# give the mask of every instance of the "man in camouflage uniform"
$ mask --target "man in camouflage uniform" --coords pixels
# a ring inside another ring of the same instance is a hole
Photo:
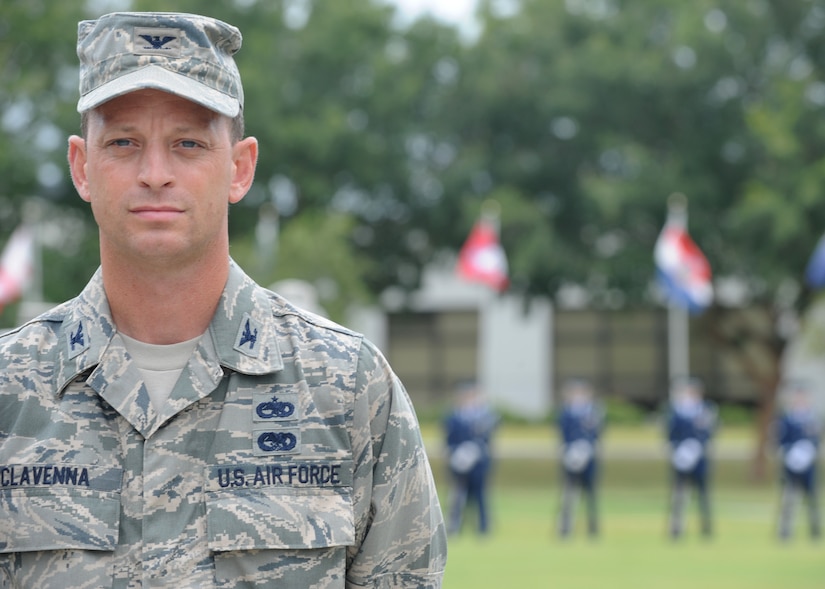
[[[408,396],[381,354],[362,336],[302,310],[255,284],[228,257],[227,205],[241,200],[252,183],[257,155],[256,139],[242,137],[242,84],[232,56],[240,47],[240,32],[225,23],[194,15],[117,13],[79,24],[82,136],[69,138],[69,160],[75,188],[91,206],[100,230],[101,267],[80,295],[0,339],[0,588],[209,587],[350,588],[439,588],[446,557],[445,528],[420,434]]]

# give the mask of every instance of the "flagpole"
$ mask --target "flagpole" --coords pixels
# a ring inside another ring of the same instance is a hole
[[[688,310],[671,299],[668,304],[668,374],[670,383],[679,378],[688,377],[690,368],[689,363],[690,348],[689,339],[689,317]],[[687,229],[688,211],[687,197],[681,193],[672,193],[668,199],[668,220],[683,224]]]
[[[668,306],[669,374],[670,383],[677,378],[689,376],[689,319],[687,310],[670,302]]]
[[[494,199],[487,199],[482,203],[480,213],[481,218],[492,226],[498,235],[500,229],[500,222],[501,206],[499,202]]]

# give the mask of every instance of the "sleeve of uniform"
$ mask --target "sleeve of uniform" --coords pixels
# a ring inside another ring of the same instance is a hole
[[[407,393],[382,356],[369,342],[365,342],[360,350],[353,419],[354,424],[353,447],[356,462],[353,499],[356,517],[356,543],[348,553],[347,588],[369,587],[375,589],[435,589],[440,588],[446,559],[446,537],[442,514],[429,464],[414,411]]]
[[[569,412],[567,409],[563,409],[558,418],[557,423],[562,444],[565,445],[569,444],[572,440],[571,420]]]
[[[668,441],[672,444],[674,444],[679,441],[679,436],[678,432],[679,426],[679,421],[674,410],[669,410],[666,416],[666,432]]]
[[[777,447],[781,452],[785,451],[788,444],[788,429],[784,415],[776,419],[774,426],[774,434]]]
[[[718,410],[714,404],[707,403],[704,407],[701,422],[698,433],[699,440],[704,443],[710,441],[714,436],[718,427]]]

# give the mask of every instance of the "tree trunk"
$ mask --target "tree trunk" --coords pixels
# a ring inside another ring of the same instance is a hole
[[[734,354],[759,392],[756,424],[756,441],[751,460],[750,475],[755,482],[764,482],[768,480],[768,447],[770,443],[771,427],[774,419],[776,406],[776,397],[781,377],[781,363],[786,342],[777,335],[775,327],[776,323],[775,313],[764,307],[755,307],[745,310],[727,310],[715,307],[708,314],[704,327],[715,341]]]

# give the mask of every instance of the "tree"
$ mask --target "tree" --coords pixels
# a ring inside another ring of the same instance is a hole
[[[485,32],[467,59],[457,103],[473,105],[462,110],[456,134],[465,140],[458,152],[473,158],[475,170],[453,181],[470,194],[476,170],[486,171],[491,196],[522,204],[503,207],[503,240],[513,262],[514,282],[525,294],[554,296],[566,281],[586,287],[595,306],[651,305],[652,247],[665,217],[666,197],[677,190],[690,196],[691,230],[711,261],[717,276],[745,285],[753,312],[730,322],[720,320],[726,300],[721,299],[704,324],[719,339],[738,352],[762,393],[756,472],[763,471],[767,430],[780,375],[779,364],[787,333],[780,331],[778,317],[800,301],[792,296],[823,225],[820,189],[820,99],[822,2],[677,2],[670,0],[623,2],[571,0],[562,4],[525,0],[516,14],[498,17],[489,2],[484,7]]]
[[[234,208],[230,220],[232,241],[251,253],[260,209],[273,203],[279,210],[283,239],[303,232],[290,230],[290,225],[304,226],[321,211],[352,220],[348,235],[335,230],[327,249],[334,256],[346,251],[374,260],[334,265],[359,272],[354,278],[376,293],[389,284],[417,285],[419,268],[432,252],[427,223],[450,224],[436,212],[443,196],[436,177],[407,154],[430,152],[427,121],[439,112],[438,93],[448,77],[450,64],[439,60],[459,45],[454,30],[432,22],[419,23],[412,35],[392,28],[390,7],[364,0],[343,0],[334,2],[285,1],[220,3],[209,7],[208,13],[238,25],[244,31],[244,47],[237,57],[246,84],[248,128],[262,142],[257,182],[242,204]],[[50,218],[62,219],[64,210],[72,210],[73,246],[46,251],[45,292],[50,300],[62,300],[77,292],[97,265],[97,256],[76,254],[96,250],[96,235],[89,210],[74,194],[65,165],[65,136],[76,131],[77,67],[73,51],[77,20],[98,16],[86,10],[86,2],[75,0],[48,12],[42,3],[13,1],[4,12],[0,36],[0,54],[7,58],[0,95],[5,114],[0,143],[1,196],[7,197],[7,208],[0,208],[0,230],[9,233],[20,220],[23,202],[30,193],[48,197]],[[154,0],[122,1],[122,9],[166,10],[168,4]],[[203,2],[181,0],[176,10],[203,12]],[[277,269],[249,266],[262,282],[275,275]],[[18,145],[39,146],[41,136],[51,140],[42,150],[19,149]],[[343,296],[352,292],[341,277],[334,277]]]
[[[72,188],[66,163],[66,136],[77,129],[77,113],[73,111],[77,98],[77,58],[71,49],[76,43],[77,21],[89,16],[83,9],[84,3],[75,1],[52,4],[22,0],[4,1],[0,23],[0,109],[3,114],[0,120],[0,234],[8,236],[22,220],[25,203],[37,197],[42,205],[38,209],[49,222],[48,232],[40,238],[54,246],[45,253],[44,293],[46,300],[62,300],[77,292],[78,285],[88,279],[97,264],[96,259],[80,253],[88,251],[96,236],[85,207]],[[16,321],[15,308],[4,309],[4,324],[9,325]]]
[[[651,290],[653,244],[664,222],[667,196],[677,190],[689,196],[691,232],[724,283],[742,285],[751,320],[723,320],[725,306],[735,302],[722,296],[706,318],[706,328],[740,354],[762,391],[762,456],[785,340],[781,318],[804,307],[807,295],[800,285],[801,272],[825,224],[822,200],[825,87],[825,0],[583,0],[510,2],[515,9],[503,14],[500,2],[480,1],[481,37],[468,43],[452,28],[425,17],[403,31],[393,27],[391,7],[368,0],[237,0],[208,6],[208,13],[238,25],[245,35],[238,62],[245,80],[248,130],[262,142],[256,186],[230,216],[233,253],[265,284],[288,273],[334,285],[342,297],[327,303],[339,310],[348,297],[374,296],[389,285],[416,288],[422,268],[446,251],[457,251],[487,199],[501,203],[501,237],[511,263],[513,291],[526,297],[555,296],[567,283],[584,287],[594,307],[615,308],[658,304]],[[46,251],[45,294],[56,301],[76,293],[96,266],[94,226],[87,207],[75,195],[67,176],[64,136],[76,130],[76,60],[72,52],[78,19],[93,17],[82,0],[52,6],[26,0],[6,0],[0,22],[0,106],[0,230],[8,235],[20,220],[23,200],[34,193],[43,197],[72,245]],[[278,210],[281,239],[278,260],[270,265],[254,249],[261,212],[273,206]],[[123,1],[136,10],[166,10],[161,0]],[[176,10],[203,12],[200,0],[179,0]]]
[[[245,82],[247,126],[262,144],[255,187],[230,218],[233,241],[249,241],[261,207],[270,202],[278,208],[284,239],[297,234],[289,231],[291,224],[304,224],[303,217],[317,220],[319,211],[352,219],[352,227],[339,246],[326,249],[352,251],[370,262],[351,265],[372,294],[397,283],[410,289],[418,285],[420,270],[444,243],[437,236],[451,229],[461,202],[445,192],[438,173],[453,160],[452,145],[441,137],[445,120],[443,99],[454,78],[460,46],[456,31],[433,21],[420,21],[409,32],[393,29],[391,7],[364,0],[337,0],[333,2],[247,2],[215,6],[209,13],[237,25],[244,32],[244,46],[236,57]],[[165,3],[149,0],[134,3],[139,9],[162,9]],[[198,1],[179,3],[178,9],[198,12]]]

